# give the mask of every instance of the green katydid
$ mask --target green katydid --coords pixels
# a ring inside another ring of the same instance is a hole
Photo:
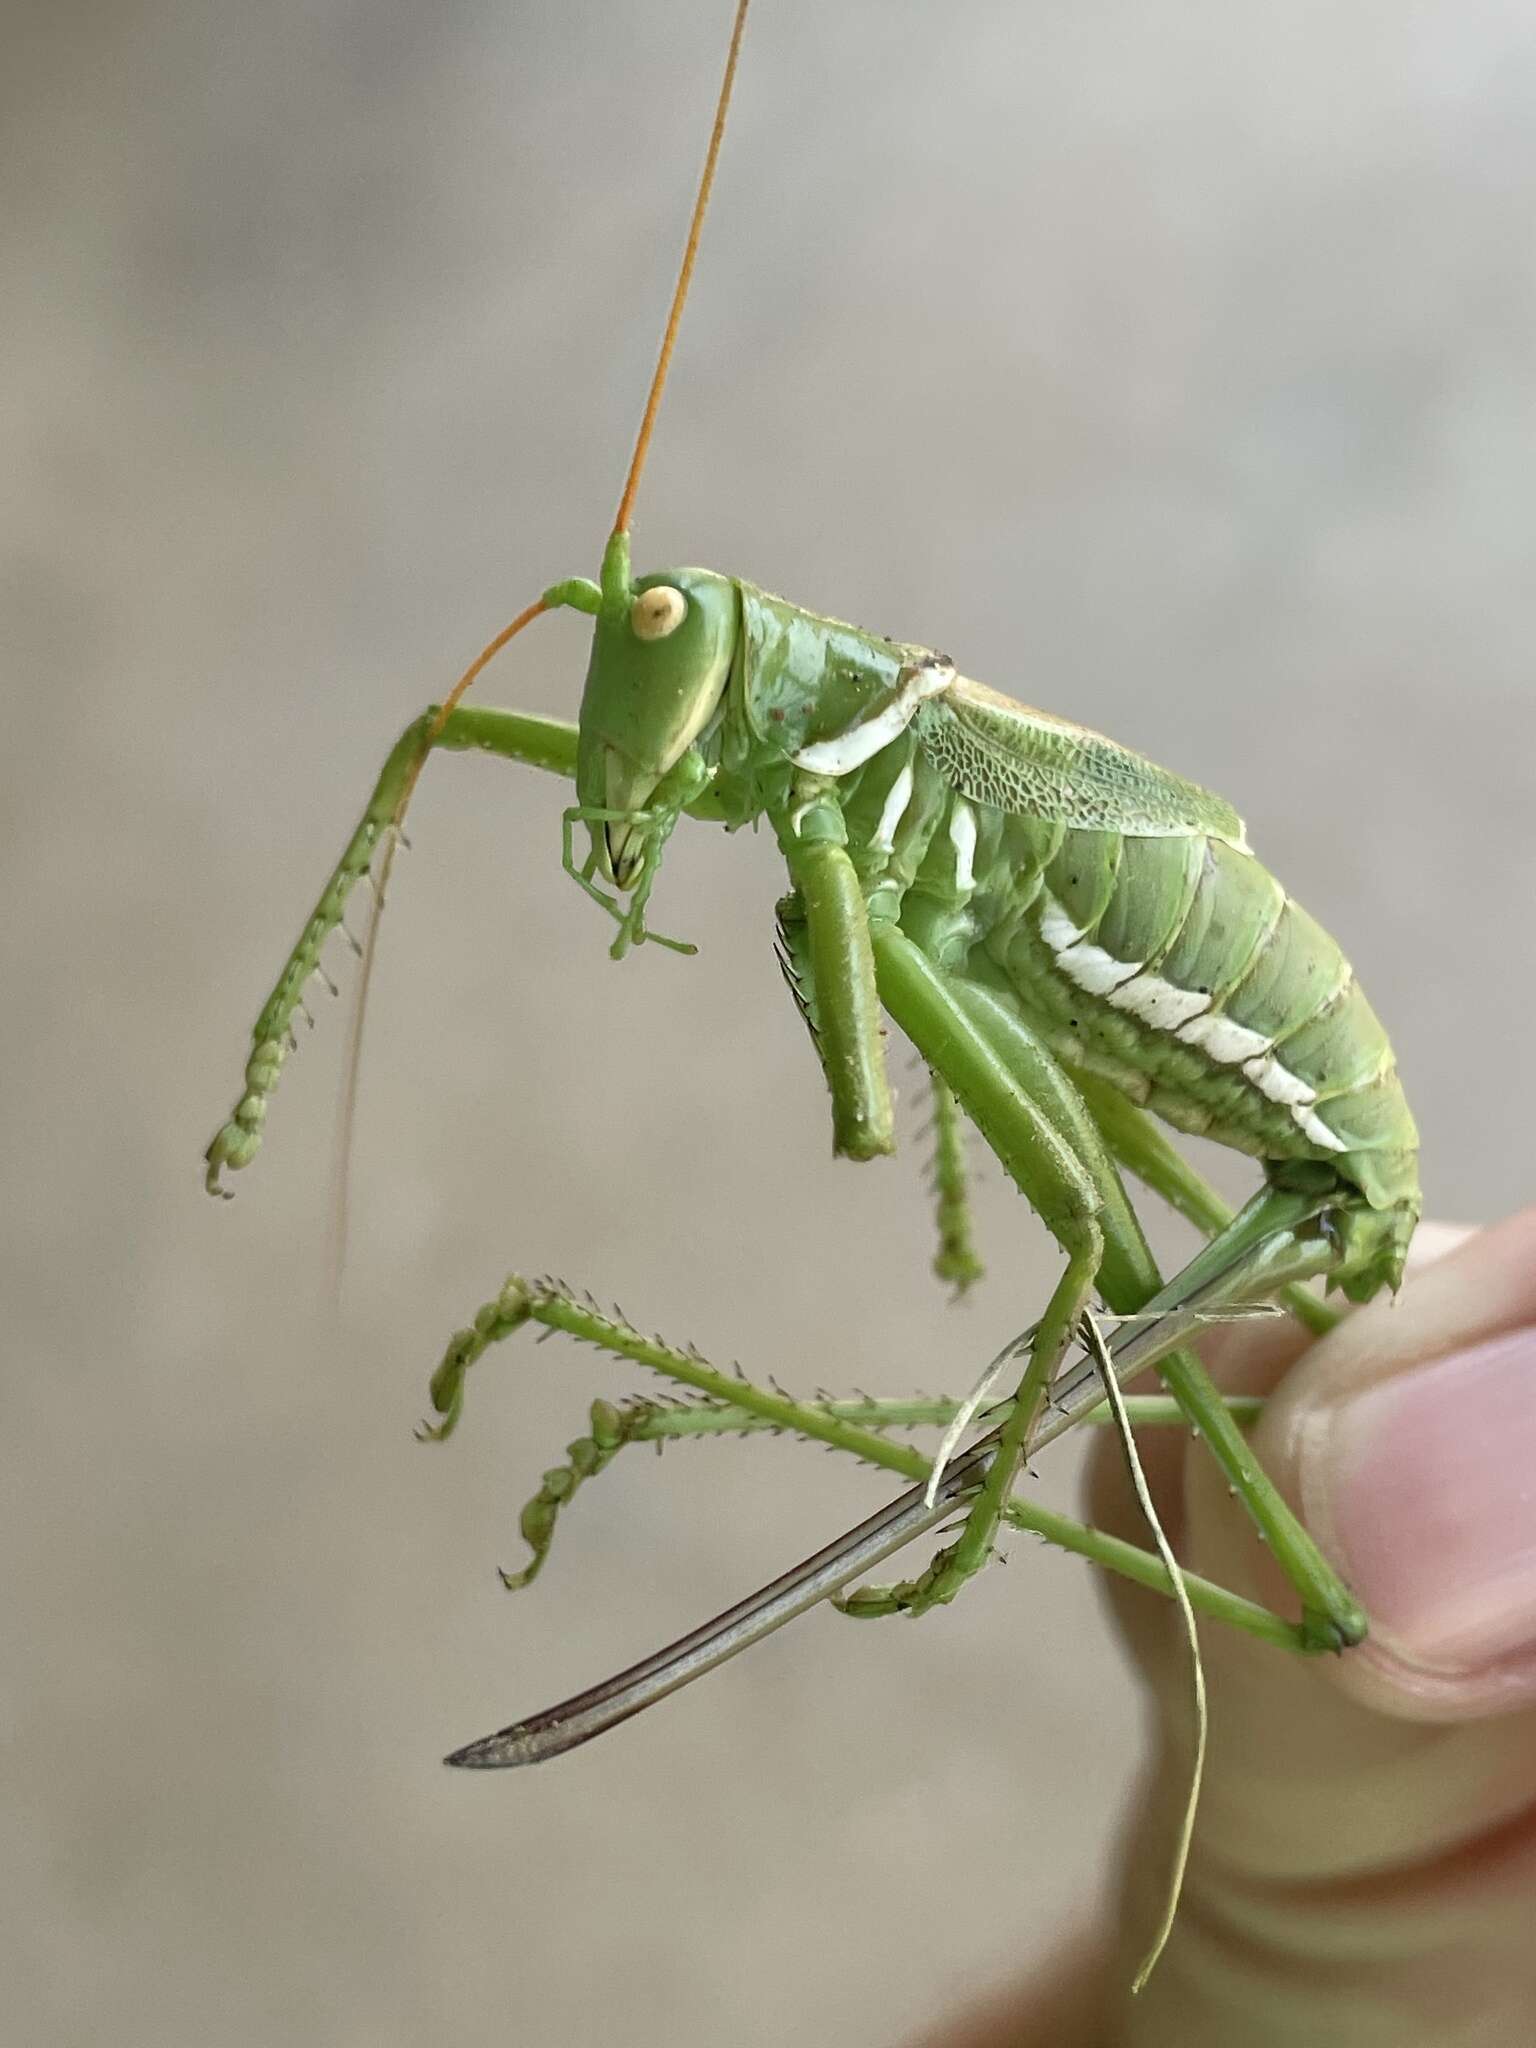
[[[764,818],[775,833],[791,882],[778,914],[781,958],[831,1094],[834,1150],[861,1161],[895,1149],[881,1018],[905,1032],[933,1073],[942,1275],[961,1287],[974,1277],[956,1119],[969,1118],[1066,1253],[1067,1267],[1036,1322],[972,1401],[913,1416],[909,1404],[794,1400],[643,1337],[558,1287],[512,1280],[452,1342],[432,1384],[439,1436],[458,1420],[468,1368],[488,1346],[529,1322],[592,1339],[691,1390],[696,1407],[594,1411],[593,1426],[524,1514],[536,1570],[562,1501],[629,1440],[770,1426],[831,1444],[907,1477],[914,1489],[740,1606],[614,1680],[457,1752],[450,1762],[487,1768],[535,1760],[587,1740],[829,1596],[853,1614],[919,1613],[950,1600],[989,1558],[1001,1523],[1026,1527],[1269,1640],[1301,1650],[1348,1647],[1366,1632],[1360,1608],[1247,1451],[1240,1409],[1222,1400],[1187,1344],[1204,1320],[1280,1298],[1316,1327],[1332,1319],[1304,1284],[1320,1277],[1358,1302],[1398,1283],[1420,1208],[1416,1135],[1387,1038],[1338,947],[1259,864],[1228,804],[1094,733],[969,681],[946,656],[811,613],[735,577],[695,568],[632,575],[630,518],[698,246],[748,7],[739,0],[715,124],[656,373],[599,577],[553,583],[401,737],[256,1026],[241,1098],[207,1150],[209,1190],[254,1159],[305,989],[356,882],[377,869],[377,903],[415,782],[434,749],[476,750],[573,780],[577,802],[565,813],[564,867],[617,924],[613,955],[652,939],[647,913],[669,835],[684,818],[737,828]],[[1175,1572],[1150,1554],[1035,1508],[1013,1489],[1030,1452],[1104,1409],[1107,1389],[1150,1367],[1217,1458],[1300,1597],[1296,1623]],[[592,654],[576,724],[460,702],[487,662],[536,617],[563,607],[593,618]],[[1265,1186],[1235,1218],[1179,1155],[1160,1125],[1204,1135],[1261,1161]],[[1209,1242],[1165,1285],[1124,1188],[1123,1168],[1197,1222]],[[855,1578],[959,1509],[964,1526],[917,1577],[894,1587],[845,1592]],[[951,1425],[945,1448],[988,1400],[988,1433],[954,1458],[931,1461],[883,1432],[915,1418]],[[1119,1323],[1105,1347],[1091,1319],[1096,1299]]]

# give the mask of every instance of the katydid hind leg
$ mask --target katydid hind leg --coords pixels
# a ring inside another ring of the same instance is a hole
[[[1324,1197],[1268,1189],[1165,1286],[1093,1114],[1059,1063],[997,991],[927,967],[939,1015],[945,1002],[974,1035],[985,1058],[979,1063],[965,1056],[953,1022],[936,1043],[937,1056],[976,1066],[982,1080],[969,1091],[959,1069],[946,1075],[1012,1176],[1028,1194],[1031,1125],[1009,1123],[1011,1098],[1025,1096],[1095,1186],[1105,1247],[1098,1288],[1111,1310],[1131,1315],[1156,1302],[1176,1308],[1198,1297],[1204,1313],[1225,1304],[1207,1285],[1216,1274],[1241,1273],[1248,1281],[1248,1297],[1268,1298],[1298,1277],[1336,1267],[1339,1251],[1329,1236],[1313,1228]],[[1299,1595],[1309,1627],[1321,1642],[1335,1645],[1358,1640],[1365,1627],[1357,1603],[1257,1462],[1194,1351],[1157,1344],[1157,1324],[1119,1332],[1119,1349],[1132,1360],[1154,1347],[1167,1353],[1158,1371],[1214,1455]],[[1075,1414],[1094,1381],[1092,1362],[1085,1362],[1050,1387],[1051,1406]],[[905,1029],[925,1028],[915,1008],[902,1015],[900,977],[891,972],[881,989]],[[899,936],[882,938],[882,963],[910,944]]]
[[[866,1611],[871,1599],[883,1602],[889,1610],[917,1614],[950,1601],[989,1560],[1013,1485],[1025,1458],[1032,1431],[1058,1367],[1082,1316],[1088,1310],[1102,1254],[1102,1240],[1092,1220],[1085,1223],[1079,1242],[1068,1249],[1067,1268],[1055,1287],[1028,1346],[1026,1367],[1013,1396],[1010,1414],[997,1432],[995,1449],[957,1540],[941,1549],[918,1579],[864,1597]],[[925,1492],[925,1501],[935,1501],[943,1471],[938,1467]]]
[[[1091,1299],[1104,1254],[1101,1199],[1093,1176],[1069,1141],[1003,1063],[956,999],[947,979],[906,935],[886,921],[876,921],[872,933],[880,995],[891,1015],[959,1100],[1067,1255],[1067,1266],[1029,1340],[1025,1368],[989,1468],[957,1541],[939,1552],[919,1579],[861,1598],[887,1604],[890,1611],[920,1612],[951,1599],[987,1561],[1033,1425],[1080,1317]]]
[[[1106,1110],[1100,1091],[1087,1096],[998,989],[953,976],[953,995],[1022,1085],[1029,1088],[1093,1174],[1102,1199],[1106,1252],[1099,1289],[1110,1310],[1123,1315],[1140,1313],[1159,1303],[1198,1309],[1205,1318],[1255,1300],[1295,1300],[1306,1277],[1339,1271],[1351,1236],[1358,1241],[1355,1256],[1369,1263],[1395,1225],[1388,1216],[1372,1227],[1359,1194],[1324,1169],[1301,1170],[1296,1187],[1266,1186],[1236,1218],[1231,1216],[1165,1287],[1114,1160],[1124,1151],[1156,1172],[1167,1142],[1132,1104],[1118,1120]],[[1298,1594],[1308,1626],[1320,1643],[1333,1647],[1359,1640],[1365,1626],[1357,1603],[1256,1460],[1196,1352],[1186,1345],[1167,1350],[1157,1370],[1216,1460]],[[1074,1412],[1095,1381],[1093,1363],[1085,1359],[1051,1390],[1051,1400]],[[1135,1325],[1118,1332],[1115,1347],[1136,1358]],[[1214,1223],[1220,1200],[1206,1190],[1205,1216]],[[1192,1175],[1180,1184],[1205,1200]]]

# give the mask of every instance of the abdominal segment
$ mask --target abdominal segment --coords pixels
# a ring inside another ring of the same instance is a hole
[[[1003,970],[1022,1007],[1066,1060],[1102,1074],[1173,1125],[1263,1158],[1329,1159],[1373,1199],[1397,1200],[1417,1142],[1387,1037],[1338,946],[1250,854],[1201,835],[1147,839],[1069,830],[1036,872],[1039,882],[1027,903],[1006,909],[977,936],[988,959]]]

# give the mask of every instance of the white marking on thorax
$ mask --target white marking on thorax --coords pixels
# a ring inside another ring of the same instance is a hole
[[[949,824],[949,837],[955,850],[956,860],[955,882],[957,890],[968,893],[974,888],[974,861],[977,839],[977,827],[974,812],[964,800],[957,798],[952,809]]]
[[[872,849],[887,854],[893,851],[895,834],[910,804],[914,785],[913,767],[910,761],[903,767],[893,783],[886,798],[872,843]]]
[[[837,778],[852,772],[904,733],[924,701],[948,690],[957,673],[950,664],[933,661],[916,664],[900,671],[895,695],[882,709],[831,738],[811,744],[791,757],[795,765],[809,772]]]

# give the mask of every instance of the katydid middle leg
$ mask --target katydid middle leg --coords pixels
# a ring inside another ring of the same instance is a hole
[[[931,1073],[933,1150],[932,1180],[939,1245],[932,1264],[935,1276],[951,1285],[956,1300],[984,1276],[984,1267],[974,1248],[965,1153],[965,1120],[952,1090],[940,1074]]]

